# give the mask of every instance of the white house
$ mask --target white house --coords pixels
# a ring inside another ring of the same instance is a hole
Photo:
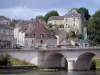
[[[16,25],[16,26],[14,30],[14,38],[16,39],[16,43],[19,45],[20,45],[29,49],[32,49],[37,48],[35,49],[42,48],[47,48],[52,47],[50,48],[55,47],[56,47],[57,43],[57,40],[55,36],[51,34],[50,33],[46,28],[43,21],[32,20],[28,21],[30,20],[23,21],[25,20],[21,21]]]

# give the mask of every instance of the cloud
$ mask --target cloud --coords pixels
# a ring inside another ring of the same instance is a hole
[[[92,0],[93,2],[99,5],[100,5],[100,0]]]
[[[41,9],[43,10],[39,9],[33,9],[25,7],[16,7],[16,8],[2,9],[0,9],[0,15],[3,15],[9,18],[14,19],[12,18],[19,19],[28,19],[35,18],[35,16],[39,15],[43,15],[44,16],[48,11],[53,10],[57,10],[58,11],[60,15],[64,15],[67,11],[68,10],[60,8],[50,9]]]
[[[92,1],[88,0],[62,0],[64,1],[60,0],[59,1],[57,0],[0,0],[0,15],[2,15],[6,16],[10,18],[14,18],[19,19],[19,18],[24,19],[28,19],[33,18],[38,15],[46,15],[44,14],[53,9],[58,11],[60,14],[61,15],[63,15],[69,11],[73,8],[87,7],[85,8],[89,9],[90,13],[91,14],[92,14],[97,10],[99,9],[100,5],[100,0],[90,0]]]

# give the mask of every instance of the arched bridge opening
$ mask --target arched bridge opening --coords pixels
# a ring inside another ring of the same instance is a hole
[[[53,53],[51,54],[46,58],[45,63],[44,63],[46,68],[52,68],[63,69],[67,69],[65,70],[69,69],[67,67],[67,64],[68,66],[66,58],[64,57],[65,56],[59,53]]]
[[[75,65],[75,69],[78,70],[90,70],[90,66],[92,59],[96,54],[90,52],[86,52],[86,53],[81,54],[78,58]]]

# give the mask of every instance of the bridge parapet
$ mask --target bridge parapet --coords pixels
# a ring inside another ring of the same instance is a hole
[[[62,51],[71,50],[69,51],[73,50],[71,51],[76,50],[83,50],[81,51],[86,50],[100,50],[100,47],[87,47],[85,48],[69,48],[65,49],[57,48],[43,49],[36,49],[30,50],[26,49],[28,50],[22,49],[0,49],[0,51],[55,51],[56,50],[57,51],[62,50],[60,51],[64,50]]]

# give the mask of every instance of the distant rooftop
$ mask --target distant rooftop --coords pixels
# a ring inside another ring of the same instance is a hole
[[[64,16],[51,16],[48,20],[48,21],[55,20],[64,20]]]
[[[22,21],[16,25],[20,28],[19,32],[22,31],[20,32],[25,32],[26,35],[24,36],[27,38],[31,38],[35,36],[36,37],[41,37],[41,33],[43,36],[43,37],[47,38],[50,37],[48,38],[52,37],[50,38],[56,38],[56,37],[50,34],[50,33],[45,26],[43,21],[37,20],[24,20]]]

